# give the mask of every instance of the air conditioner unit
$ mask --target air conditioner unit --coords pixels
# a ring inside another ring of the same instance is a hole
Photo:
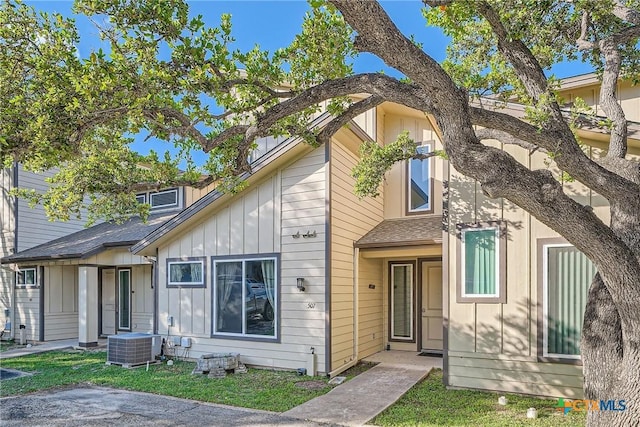
[[[144,364],[148,362],[155,362],[155,357],[160,354],[162,342],[161,336],[143,333],[128,333],[108,336],[107,360],[107,364],[116,364],[128,368]]]

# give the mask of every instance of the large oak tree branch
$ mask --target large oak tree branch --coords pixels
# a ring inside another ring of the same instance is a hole
[[[358,34],[358,47],[367,49],[381,58],[389,65],[399,69],[431,95],[434,107],[433,113],[443,133],[443,144],[453,166],[466,175],[479,181],[484,191],[491,197],[504,197],[512,201],[555,230],[568,237],[575,246],[593,260],[598,268],[611,278],[611,282],[626,283],[625,277],[619,270],[632,271],[640,275],[640,267],[632,251],[605,225],[593,213],[564,194],[559,183],[547,171],[531,171],[502,150],[483,145],[477,140],[471,121],[467,95],[459,90],[438,64],[419,49],[399,31],[381,7],[376,2],[345,0],[331,0]],[[614,283],[606,283],[612,288],[612,295],[617,303],[624,304],[625,289]],[[609,258],[603,256],[603,246],[605,252],[615,255],[624,266],[621,270],[607,262]],[[619,177],[613,182],[623,189],[633,189],[626,180]],[[609,172],[598,174],[597,178],[605,182]],[[559,207],[566,215],[557,215]],[[579,148],[573,139],[573,146]]]
[[[337,117],[333,119],[321,130],[317,136],[317,141],[321,144],[328,143],[332,135],[334,135],[339,129],[361,113],[363,113],[380,104],[385,100],[380,95],[372,95],[350,106],[341,114]]]

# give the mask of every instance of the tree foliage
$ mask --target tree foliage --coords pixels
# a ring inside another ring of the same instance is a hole
[[[441,132],[445,156],[458,171],[476,180],[488,197],[508,199],[563,236],[593,261],[599,272],[590,291],[585,318],[582,349],[587,398],[635,399],[640,391],[640,232],[640,164],[628,156],[629,124],[615,94],[621,77],[637,84],[640,79],[640,0],[423,0],[426,22],[438,26],[452,39],[443,65],[433,60],[412,37],[404,36],[377,2],[369,0],[312,0],[301,31],[290,45],[269,53],[258,46],[245,52],[233,48],[231,17],[222,14],[218,27],[207,28],[201,17],[192,17],[182,0],[76,0],[75,12],[91,17],[108,47],[79,59],[74,48],[79,36],[72,19],[40,13],[15,0],[0,5],[0,156],[5,166],[20,161],[29,171],[60,167],[50,192],[43,196],[23,191],[33,202],[43,200],[52,218],[66,218],[79,212],[85,194],[91,199],[90,215],[112,219],[145,211],[134,200],[136,190],[187,182],[202,186],[215,182],[229,191],[238,186],[237,175],[250,169],[247,159],[258,138],[269,136],[299,136],[313,144],[327,143],[335,132],[359,114],[389,100],[432,115]],[[531,170],[508,153],[483,142],[490,139],[546,153],[564,177],[578,181],[610,202],[610,221],[607,225],[591,210],[570,197],[549,170]],[[598,105],[606,117],[596,116],[579,98],[569,105],[558,95],[558,81],[550,72],[551,65],[573,58],[591,62],[601,81]],[[360,194],[375,194],[386,170],[396,161],[422,157],[406,134],[384,147],[365,143],[362,162],[355,171]],[[590,159],[576,135],[580,127],[598,128],[609,133],[609,150],[601,159]],[[130,149],[132,138],[141,133],[176,144],[179,156],[139,155]],[[381,73],[353,74],[352,59],[363,53],[375,55],[404,75],[401,80]],[[322,129],[308,126],[324,102],[333,118]],[[616,418],[616,424],[638,424],[640,404]],[[527,107],[524,119],[507,114],[499,108],[514,101]],[[208,153],[208,161],[200,170],[189,157],[194,148]],[[176,169],[180,160],[186,161],[186,172]],[[590,420],[598,420],[599,414],[589,414]]]

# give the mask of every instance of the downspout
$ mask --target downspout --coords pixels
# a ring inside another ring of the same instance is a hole
[[[159,250],[156,246],[155,256],[155,260],[152,261],[152,284],[154,300],[153,321],[153,334],[158,334],[158,302],[159,298],[158,291],[158,270],[157,266]]]

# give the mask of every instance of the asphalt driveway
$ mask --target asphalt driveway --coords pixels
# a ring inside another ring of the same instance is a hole
[[[277,413],[218,405],[143,393],[91,386],[56,390],[0,399],[0,426],[114,426],[261,426],[329,426],[332,424],[321,424],[283,416]]]

